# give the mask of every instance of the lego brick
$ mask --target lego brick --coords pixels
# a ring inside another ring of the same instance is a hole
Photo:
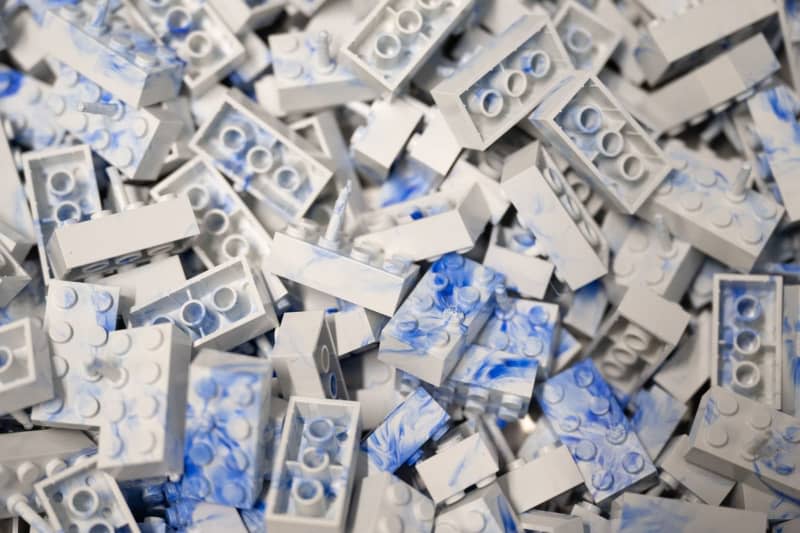
[[[30,203],[39,251],[39,257],[45,279],[50,279],[50,267],[45,247],[57,227],[69,221],[78,222],[88,220],[102,210],[100,198],[89,148],[86,144],[72,147],[58,148],[29,152],[23,155],[23,166],[27,196]]]
[[[252,506],[261,491],[264,473],[266,430],[269,422],[272,367],[269,361],[210,350],[201,350],[195,358],[190,369],[186,418],[185,475],[181,481],[184,496],[223,505],[246,508]],[[209,427],[209,420],[216,423]]]
[[[529,118],[534,127],[567,159],[575,170],[583,175],[611,207],[628,214],[636,213],[669,173],[673,167],[660,148],[656,145],[607,88],[598,78],[582,73],[578,73],[563,79],[557,88],[546,97]]]
[[[360,431],[359,420],[359,405],[355,402],[313,399],[293,396],[289,401],[284,430],[275,463],[276,467],[267,502],[266,523],[271,533],[302,533],[312,529],[321,533],[343,532],[345,526],[355,474],[356,450]]]
[[[781,277],[731,275],[719,274],[714,277],[714,293],[711,326],[711,383],[777,409],[781,409],[783,375],[784,360],[782,336],[783,308],[783,281]]]
[[[381,92],[394,94],[404,89],[414,76],[454,30],[465,20],[473,6],[473,0],[455,0],[447,4],[440,2],[415,3],[410,0],[383,0],[377,3],[342,47],[340,54],[352,67],[358,76]]]
[[[411,98],[399,98],[390,101],[384,100],[377,100],[364,110],[365,124],[355,129],[350,140],[350,152],[357,168],[367,180],[378,183],[385,181],[390,173],[392,165],[398,158],[412,135],[424,118],[424,109]]]
[[[470,260],[456,254],[448,254],[434,263],[420,281],[383,330],[381,335],[379,357],[383,361],[437,386],[447,377],[455,366],[460,355],[475,338],[491,315],[495,292],[502,285],[502,276]]]
[[[214,166],[229,177],[239,189],[248,193],[271,209],[282,218],[288,221],[296,220],[304,214],[334,174],[331,169],[314,157],[314,151],[308,143],[291,132],[287,127],[235,93],[230,91],[220,102],[212,117],[200,127],[189,145],[193,149],[213,162]]]
[[[505,297],[501,295],[496,297],[497,302],[493,317],[489,319],[476,340],[478,344],[507,352],[537,361],[540,373],[545,378],[549,373],[559,331],[559,310],[557,305],[542,302]]]
[[[535,235],[537,244],[555,266],[557,275],[575,290],[605,275],[608,271],[608,246],[600,230],[556,167],[552,159],[539,143],[534,143],[515,153],[507,159],[503,170],[502,187],[516,209],[523,225]],[[571,242],[569,249],[562,246],[562,242]]]
[[[800,100],[786,86],[778,86],[759,92],[746,102],[754,123],[755,134],[759,141],[774,179],[780,192],[780,197],[785,208],[788,220],[794,222],[800,219],[800,202],[798,198],[800,191],[797,182],[796,158],[798,153],[795,144],[795,133],[800,127],[794,113],[800,108]]]
[[[629,288],[617,308],[604,322],[594,340],[586,349],[596,363],[598,369],[612,388],[617,399],[624,405],[658,369],[679,342],[689,322],[690,316],[677,304],[668,301],[645,289]]]
[[[201,231],[192,247],[206,268],[212,268],[233,259],[244,257],[253,268],[262,271],[274,300],[280,299],[287,292],[282,282],[269,273],[269,268],[272,239],[244,202],[227,182],[208,161],[200,157],[194,157],[150,190],[150,195],[156,200],[161,200],[171,194],[188,197]]]
[[[226,351],[275,327],[278,322],[266,286],[260,274],[254,273],[243,258],[224,263],[188,280],[181,286],[153,301],[133,307],[130,312],[130,323],[134,326],[167,323],[172,323],[191,337],[195,350],[205,347]]]
[[[368,243],[352,244],[331,242],[325,239],[329,232],[322,233],[317,225],[310,220],[304,219],[299,223],[291,226],[284,232],[275,232],[274,252],[268,267],[274,274],[361,306],[387,316],[391,316],[411,289],[418,276],[419,268],[400,254],[385,251]]]
[[[170,254],[177,254],[188,248],[200,232],[189,199],[185,197],[165,198],[153,204],[138,207],[77,223],[64,225],[55,229],[46,248],[54,275],[59,279],[80,280],[88,276],[116,272],[120,267],[150,262],[153,257]],[[125,239],[120,239],[119,235],[125,235]]]
[[[68,4],[47,11],[41,28],[47,33],[47,51],[51,56],[88,77],[128,105],[135,107],[149,106],[176,97],[180,89],[184,64],[171,49],[159,43],[150,35],[134,28],[109,21],[109,7],[80,4]]]
[[[126,529],[137,533],[139,529],[115,479],[110,475],[97,469],[97,459],[88,459],[78,463],[39,482],[35,486],[37,495],[42,502],[52,527],[58,531],[81,530],[91,531],[91,529],[113,531]]]
[[[605,288],[609,282],[602,283],[598,279],[574,291],[568,310],[563,319],[563,324],[580,334],[590,338],[596,337],[603,320],[609,301],[608,292]]]
[[[437,440],[445,433],[450,417],[425,389],[420,387],[392,410],[386,417],[362,442],[361,447],[368,456],[370,467],[377,471],[393,473],[405,463],[414,464],[421,456],[421,449],[428,441]]]
[[[8,249],[0,242],[0,308],[7,305],[31,282],[31,277],[17,261]]]
[[[357,77],[347,65],[338,59],[339,53],[339,43],[337,37],[324,30],[317,32],[272,33],[269,37],[269,42],[275,75],[275,82],[279,105],[287,113],[303,113],[345,104],[349,102],[371,100],[376,98],[377,92]]]
[[[539,531],[543,533],[580,533],[584,532],[584,526],[581,518],[544,511],[530,511],[519,515],[521,526],[526,530]]]
[[[241,43],[230,31],[212,6],[188,0],[172,0],[165,2],[150,2],[146,0],[133,0],[130,4],[133,8],[133,15],[154,33],[167,46],[173,49],[181,60],[186,63],[182,80],[192,93],[199,95],[205,92],[228,75],[244,59],[245,51]]]
[[[220,505],[189,499],[181,499],[166,509],[166,520],[169,525],[179,531],[190,531],[194,533],[211,533],[219,531],[224,531],[228,533],[248,533],[248,529],[244,523],[244,518],[232,507]]]
[[[689,70],[708,58],[736,43],[761,31],[770,24],[772,19],[777,12],[775,3],[767,0],[735,0],[731,2],[724,0],[711,0],[681,11],[674,17],[647,26],[635,50],[635,55],[644,71],[649,84],[654,85],[679,73]]]
[[[485,150],[528,115],[557,84],[565,73],[571,70],[570,59],[548,17],[530,15],[519,19],[480,51],[454,74],[435,87],[431,93],[457,140],[466,148]]]
[[[658,458],[661,452],[666,445],[687,411],[687,406],[656,385],[640,390],[632,399],[632,404],[634,408],[634,414],[631,420],[631,427],[636,433],[649,456],[654,459]]]
[[[11,127],[9,138],[28,148],[37,150],[60,145],[65,135],[66,131],[58,122],[51,112],[48,101],[52,94],[52,88],[48,85],[31,76],[15,70],[2,66],[0,72],[0,116],[10,121]]]
[[[53,280],[48,287],[44,329],[48,337],[53,369],[53,376],[55,387],[55,397],[51,400],[35,406],[32,412],[32,419],[42,425],[82,428],[97,427],[101,424],[99,417],[103,388],[97,381],[101,375],[91,366],[99,348],[107,344],[110,333],[116,329],[119,297],[119,288]]]
[[[36,243],[36,235],[31,214],[25,196],[25,190],[19,178],[16,164],[9,146],[5,132],[0,131],[0,233],[4,234],[6,238],[0,237],[0,244],[4,245],[17,261],[23,261],[30,250]]]
[[[445,383],[452,386],[457,400],[464,408],[466,412],[479,414],[488,413],[494,414],[501,420],[512,422],[527,413],[533,391],[533,386],[539,367],[538,359],[524,353],[513,353],[509,350],[495,346],[487,347],[471,344],[465,351]]]
[[[267,26],[282,13],[287,4],[287,0],[209,0],[209,4],[235,35],[240,35],[244,32]]]
[[[16,411],[51,399],[54,395],[52,368],[49,349],[41,328],[29,317],[0,326],[0,410],[5,413]]]
[[[697,409],[689,439],[690,446],[685,458],[690,462],[728,478],[744,482],[759,481],[795,499],[800,495],[800,482],[794,466],[798,454],[797,447],[799,420],[752,400],[718,387],[713,387],[704,394]]]
[[[440,187],[440,191],[453,193],[456,198],[460,198],[466,196],[473,185],[477,184],[481,191],[490,213],[490,223],[498,224],[510,207],[510,202],[505,195],[497,177],[488,175],[477,167],[461,158],[453,167]]]
[[[41,503],[34,498],[34,484],[48,476],[54,474],[63,469],[77,458],[95,452],[95,445],[83,432],[59,429],[45,429],[27,432],[5,433],[0,436],[0,469],[4,482],[0,490],[0,517],[5,518],[18,514],[11,507],[9,497],[15,494],[20,494],[26,504],[30,505],[37,511],[41,510]]]
[[[646,288],[669,300],[679,302],[689,288],[702,264],[703,256],[682,239],[671,236],[662,219],[658,219],[655,226],[639,220],[631,229],[619,249],[615,251],[612,267],[614,283],[626,287],[636,286]]]
[[[583,478],[592,500],[600,504],[655,473],[655,468],[608,385],[590,360],[586,360],[549,379],[545,384],[538,386],[535,392],[539,404],[559,439],[569,450]]]
[[[612,523],[616,524],[616,532],[632,532],[643,531],[653,527],[658,528],[668,522],[676,532],[707,531],[722,530],[740,533],[759,531],[767,528],[767,516],[763,513],[724,508],[629,493],[614,501],[612,508]]]
[[[615,52],[622,40],[622,34],[616,26],[601,18],[579,3],[572,0],[568,0],[562,4],[553,21],[559,36],[575,68],[586,71],[593,75],[597,75]]]
[[[709,505],[720,505],[731,492],[736,482],[686,461],[685,456],[689,449],[689,438],[685,435],[681,435],[672,440],[658,460],[658,465],[663,471],[671,476],[690,493]]]
[[[438,514],[435,521],[435,532],[440,533],[455,533],[480,528],[484,531],[497,532],[507,532],[522,531],[522,527],[508,500],[496,483],[471,492],[466,497],[455,505]]]
[[[533,234],[521,228],[509,228],[497,225],[492,230],[487,251],[483,261],[483,265],[505,275],[507,286],[518,292],[524,297],[542,299],[545,295],[555,268],[553,264],[533,255],[536,239]]]
[[[452,169],[460,163],[459,159],[462,149],[449,127],[444,116],[438,108],[430,108],[425,112],[424,125],[422,131],[412,135],[407,144],[407,157],[429,169],[441,176],[454,177],[460,173],[450,173]]]
[[[520,463],[515,462],[509,465],[509,471],[498,479],[498,484],[507,496],[514,510],[518,513],[523,513],[583,484],[583,478],[566,446],[560,446],[538,457],[528,461],[520,458]],[[534,485],[529,482],[534,479],[538,481]],[[523,516],[519,517],[524,520]]]
[[[370,212],[362,216],[364,232],[353,240],[354,245],[378,246],[388,252],[404,256],[413,261],[432,259],[448,253],[466,251],[472,248],[491,216],[487,204],[477,184],[464,193],[457,195],[451,191],[435,193]]]
[[[797,58],[798,46],[800,42],[800,29],[798,16],[800,12],[798,12],[796,4],[789,0],[785,0],[777,2],[777,8],[781,31],[784,45],[787,51],[786,58],[791,83],[795,90],[800,89],[800,65]]]
[[[654,374],[654,382],[680,401],[686,404],[709,380],[711,363],[708,356],[708,348],[711,344],[711,314],[708,310],[701,313],[690,327],[690,331],[685,335],[673,353],[659,370]]]
[[[348,400],[348,394],[338,357],[323,310],[284,313],[276,335],[275,345],[270,357],[281,385],[281,390],[285,397],[298,395],[311,398]]]
[[[416,470],[428,492],[435,503],[445,502],[450,504],[464,497],[464,490],[472,486],[482,487],[494,482],[497,473],[499,469],[495,453],[479,432],[458,442],[450,443],[446,446],[439,446],[436,454],[416,464]]]
[[[432,533],[435,506],[429,498],[390,473],[380,472],[363,478],[353,498],[351,513],[352,531],[368,531],[375,527],[388,530],[401,527],[401,531],[412,531],[416,533]]]

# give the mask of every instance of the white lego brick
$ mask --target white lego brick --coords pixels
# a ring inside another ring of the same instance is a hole
[[[42,82],[30,75],[2,66],[0,70],[0,115],[11,122],[11,139],[25,147],[37,150],[60,145],[66,132],[53,115],[47,102],[52,95],[52,88],[47,84]]]
[[[701,309],[711,303],[713,298],[713,279],[716,274],[725,273],[731,271],[716,260],[706,257],[700,270],[697,274],[689,290],[689,301],[694,309]]]
[[[93,275],[116,272],[120,267],[150,262],[153,257],[179,253],[187,249],[200,231],[189,199],[185,197],[162,198],[156,203],[130,209],[81,222],[63,225],[55,229],[47,245],[47,251],[54,275],[59,279],[80,280]]]
[[[613,503],[611,517],[615,530],[621,533],[630,533],[643,531],[652,528],[659,528],[666,524],[673,524],[672,528],[679,532],[710,531],[728,531],[732,533],[747,533],[767,529],[767,517],[765,513],[744,511],[654,497],[631,493],[627,493]]]
[[[48,69],[45,59],[47,44],[40,25],[35,19],[30,10],[23,9],[11,14],[5,20],[8,31],[8,40],[7,51],[12,60],[14,65],[24,72],[40,77],[47,73]]]
[[[244,61],[231,73],[230,80],[234,85],[239,87],[254,83],[257,79],[261,77],[269,67],[273,65],[274,58],[272,52],[265,42],[254,32],[247,32],[240,37],[241,42],[245,48],[246,54]]]
[[[191,139],[195,132],[195,127],[191,111],[191,104],[188,97],[182,96],[175,99],[158,104],[158,108],[171,114],[180,121],[181,127],[177,139],[171,144],[160,171],[162,175],[172,172],[178,167],[190,159],[195,155],[188,146]]]
[[[175,116],[156,107],[138,109],[119,100],[69,66],[53,60],[52,65],[57,77],[47,104],[51,114],[65,130],[81,141],[91,146],[92,150],[114,167],[118,168],[128,179],[138,181],[155,181],[172,143],[178,138],[182,125]]]
[[[424,165],[406,156],[401,156],[392,167],[386,181],[379,185],[365,188],[363,192],[365,211],[377,210],[419,199],[434,193],[443,182],[444,177],[438,174]],[[461,197],[459,193],[465,191],[454,191],[450,196],[456,199]],[[354,232],[358,233],[359,227]],[[363,176],[363,168],[360,170]]]
[[[622,41],[623,36],[618,24],[610,23],[579,3],[572,0],[563,2],[559,11],[555,16],[553,22],[567,52],[575,68],[597,76],[612,56]]]
[[[30,204],[37,236],[37,242],[42,270],[46,280],[50,278],[50,267],[45,247],[57,227],[70,221],[77,222],[88,220],[102,209],[89,147],[85,144],[72,147],[58,148],[29,152],[23,155],[23,164],[26,190]]]
[[[754,122],[755,134],[759,141],[773,178],[779,189],[782,202],[786,209],[787,218],[791,223],[800,220],[800,190],[796,162],[798,150],[795,144],[795,133],[800,127],[796,118],[796,112],[800,107],[800,100],[791,90],[784,86],[778,86],[762,91],[746,101]]]
[[[459,197],[450,191],[434,193],[363,214],[361,220],[364,232],[353,240],[354,246],[377,247],[388,253],[403,256],[412,261],[433,259],[447,253],[470,250],[484,229],[491,215],[479,185],[474,184],[466,194]]]
[[[590,503],[583,501],[574,505],[571,510],[571,515],[578,517],[582,520],[585,533],[612,533],[612,526],[609,520],[605,518],[601,515],[601,509]]]
[[[519,515],[519,519],[522,526],[526,531],[535,531],[545,533],[584,533],[584,525],[580,518],[561,514],[544,511],[529,511]]]
[[[466,19],[473,7],[473,0],[454,0],[448,3],[440,2],[428,2],[420,3],[409,0],[382,0],[372,9],[342,48],[341,54],[363,80],[382,92],[393,95],[404,89],[415,75],[455,29]]]
[[[563,319],[563,324],[570,327],[574,331],[586,337],[596,338],[610,300],[607,289],[598,279],[581,287],[574,292],[568,310]]]
[[[270,357],[281,385],[281,391],[286,398],[297,395],[311,398],[348,400],[348,393],[333,341],[322,310],[284,313],[280,327],[277,331],[275,345]]]
[[[579,72],[563,80],[558,87],[545,98],[529,119],[536,129],[568,160],[573,168],[587,179],[595,190],[603,196],[609,206],[628,214],[635,214],[672,170],[672,165],[660,148],[651,139],[598,78]]]
[[[44,334],[32,318],[26,318],[0,326],[0,411],[7,413],[16,411],[51,399],[54,395],[52,368],[49,349]]]
[[[261,492],[265,469],[265,455],[262,450],[268,445],[266,428],[269,423],[272,364],[266,360],[210,350],[201,350],[192,363],[189,373],[189,394],[186,415],[185,471],[181,482],[182,494],[187,497],[233,507],[250,508]],[[208,428],[208,420],[219,420],[221,425]]]
[[[708,355],[712,337],[711,326],[712,317],[710,312],[706,311],[700,314],[695,322],[691,325],[689,334],[685,335],[672,355],[654,376],[654,381],[673,396],[686,404],[705,384],[709,380],[711,363]]]
[[[190,144],[196,152],[212,161],[215,167],[228,176],[239,190],[247,192],[287,221],[297,220],[306,212],[332,177],[332,169],[314,156],[315,152],[309,144],[242,95],[231,90],[220,102],[212,117],[198,130]]]
[[[102,531],[128,530],[134,533],[139,533],[139,528],[116,481],[112,476],[97,469],[97,459],[88,459],[80,462],[71,467],[48,477],[35,485],[36,493],[42,504],[52,526],[56,531],[91,531],[92,529]]]
[[[651,458],[658,458],[687,411],[687,406],[656,385],[652,385],[648,388],[642,389],[631,398],[631,403],[634,413],[631,419],[631,425]]]
[[[325,241],[326,234],[320,234],[319,226],[307,219],[288,228],[286,232],[275,233],[274,252],[268,267],[272,273],[390,317],[411,289],[418,276],[419,268],[402,255],[403,250],[397,253],[382,249],[371,242],[340,243],[333,246]]]
[[[442,192],[451,192],[458,198],[465,196],[473,185],[477,184],[483,195],[490,212],[490,222],[497,225],[508,210],[510,202],[506,196],[498,179],[490,176],[462,158],[453,167],[440,187]]]
[[[602,504],[633,485],[653,475],[656,469],[619,405],[610,388],[594,365],[591,359],[586,359],[551,378],[537,388],[535,394],[541,408],[560,441],[567,447],[581,473],[592,500],[598,504]]]
[[[461,354],[476,337],[492,314],[495,292],[502,284],[502,276],[470,260],[456,254],[448,254],[434,263],[420,281],[383,330],[381,335],[379,359],[436,386],[440,386],[455,366]]]
[[[495,483],[471,492],[461,501],[438,514],[435,521],[435,533],[459,533],[473,529],[494,532],[521,531],[522,527],[518,518],[512,509],[508,500],[498,485]]]
[[[529,461],[522,459],[509,465],[507,473],[498,479],[498,484],[507,496],[514,510],[518,513],[522,513],[551,500],[583,484],[583,478],[568,450],[565,446],[560,446],[536,458]],[[519,517],[524,521],[524,516]],[[536,480],[535,484],[530,482]]]
[[[159,43],[151,35],[118,22],[111,23],[107,6],[95,6],[88,4],[71,4],[50,9],[45,16],[42,27],[47,36],[46,51],[53,57],[84,75],[127,104],[135,108],[152,105],[176,97],[180,89],[184,64],[171,49]]]
[[[287,0],[250,1],[246,0],[209,0],[209,4],[235,35],[241,35],[249,31],[269,25],[282,13],[287,3]]]
[[[703,261],[703,255],[677,236],[673,237],[663,221],[658,220],[656,226],[640,221],[634,224],[621,246],[615,253],[612,264],[613,283],[626,287],[639,287],[646,288],[671,301],[679,302],[692,283]]]
[[[488,2],[482,7],[483,11],[480,23],[493,34],[497,35],[502,33],[506,30],[515,22],[524,16],[531,15],[544,16],[549,14],[541,4],[532,4],[526,0],[509,0],[505,2]]]
[[[392,100],[377,100],[369,107],[365,117],[366,124],[355,130],[350,141],[350,151],[357,168],[369,181],[381,183],[386,180],[393,164],[400,155],[409,139],[423,119],[425,111],[410,98],[400,98]]]
[[[710,505],[720,505],[728,496],[736,483],[735,481],[724,477],[711,471],[695,465],[686,461],[685,456],[689,449],[689,438],[685,435],[681,435],[672,440],[658,460],[658,466],[666,473],[673,477],[684,488],[704,502]]]
[[[377,344],[382,330],[389,318],[359,306],[351,305],[340,305],[334,313],[328,313],[327,318],[336,352],[340,358]]]
[[[729,499],[731,507],[753,511],[766,513],[770,522],[780,522],[800,518],[800,507],[794,498],[789,497],[784,493],[768,486],[760,481],[754,480],[747,483],[737,483]]]
[[[360,433],[359,416],[359,405],[355,402],[336,400],[323,400],[293,396],[289,402],[284,430],[275,463],[276,467],[267,500],[266,523],[271,533],[303,533],[313,530],[322,533],[344,533],[353,484],[356,473],[356,450]]]
[[[666,359],[679,342],[689,322],[690,316],[677,304],[666,300],[645,289],[629,288],[614,312],[605,320],[593,342],[585,350],[596,361],[598,369],[614,391],[618,399],[623,403],[639,390]]]
[[[132,0],[133,15],[138,18],[167,46],[173,49],[186,64],[183,77],[183,81],[192,93],[199,95],[205,92],[224,78],[244,60],[245,50],[242,44],[230,31],[212,6],[190,0],[171,0],[167,2],[152,2],[145,0]]]
[[[524,297],[543,299],[550,284],[554,268],[552,263],[532,255],[535,243],[535,238],[532,233],[516,228],[507,228],[496,224],[492,231],[488,247],[482,263],[487,267],[491,268],[505,276],[507,286],[517,291]]]
[[[153,301],[133,307],[130,313],[130,324],[137,327],[151,324],[172,323],[191,337],[195,350],[205,347],[225,351],[277,327],[277,320],[268,291],[261,275],[253,272],[243,258],[224,263],[188,280],[181,286]]]
[[[84,366],[87,376],[69,385],[78,390],[99,390],[99,404],[100,434],[97,467],[110,473],[118,480],[138,479],[161,476],[179,476],[184,470],[182,449],[186,411],[187,377],[191,355],[191,342],[187,335],[170,324],[116,331],[109,335],[108,343]],[[73,372],[78,371],[81,361],[72,358]],[[76,403],[80,411],[83,398],[78,396]],[[74,407],[68,404],[63,409]]]
[[[436,454],[418,463],[416,469],[426,489],[436,504],[443,502],[450,504],[454,503],[464,497],[464,491],[473,486],[482,487],[494,482],[499,468],[495,452],[479,432],[458,442],[449,443],[445,446],[439,446]]]
[[[41,425],[50,426],[72,427],[82,429],[99,426],[103,387],[98,382],[102,375],[94,368],[93,361],[100,348],[108,344],[109,334],[116,329],[119,292],[118,288],[52,280],[48,289],[44,328],[48,338],[52,362],[55,396],[52,400],[34,406],[31,419]]]
[[[131,308],[151,301],[169,292],[176,286],[182,285],[187,282],[179,256],[171,256],[166,258],[153,261],[130,269],[126,268],[112,275],[92,281],[96,284],[117,287],[120,291],[119,314],[126,320]]]
[[[0,233],[4,234],[5,238],[0,237],[0,244],[4,245],[17,261],[23,261],[32,247],[36,244],[36,235],[30,210],[29,210],[25,194],[25,190],[19,178],[16,165],[5,134],[0,130]]]
[[[425,112],[424,126],[422,132],[413,134],[407,144],[407,157],[442,176],[448,175],[455,164],[457,165],[462,149],[448,126],[444,116],[439,109],[432,108]]]
[[[605,275],[608,271],[608,246],[599,228],[556,167],[549,155],[539,143],[533,143],[507,158],[503,173],[502,188],[515,207],[522,222],[536,237],[536,243],[556,268],[556,274],[565,280],[573,291]],[[570,247],[562,246],[569,241]]]
[[[785,209],[767,196],[748,189],[741,192],[733,176],[723,174],[716,160],[675,144],[667,147],[667,152],[674,164],[684,168],[675,171],[669,176],[641,211],[640,216],[653,223],[657,215],[661,214],[672,233],[682,237],[699,250],[733,269],[744,273],[749,272],[764,249],[769,238],[775,230],[783,215]]]
[[[245,258],[252,267],[263,273],[273,298],[277,301],[285,296],[286,290],[282,282],[270,274],[269,268],[272,239],[244,202],[227,182],[208,161],[196,156],[150,190],[150,196],[157,200],[164,199],[171,194],[188,198],[200,228],[200,234],[193,244],[193,249],[207,269],[234,259]]]
[[[559,343],[556,349],[551,370],[551,374],[556,374],[562,371],[574,361],[580,354],[584,347],[567,328],[561,328],[559,339]]]
[[[430,441],[439,440],[447,431],[450,418],[446,412],[423,387],[418,387],[384,417],[375,429],[363,439],[361,447],[367,455],[370,472],[394,472],[404,464],[413,465],[423,456],[422,447]]]
[[[686,458],[690,462],[728,478],[744,482],[761,481],[795,499],[800,495],[800,474],[794,467],[798,456],[799,420],[755,401],[735,394],[719,387],[712,387],[702,398],[697,410],[689,439],[690,445]]]
[[[366,431],[373,431],[404,398],[395,389],[395,370],[377,358],[377,347],[360,354],[355,354],[342,360],[341,363],[346,382],[348,386],[349,396],[361,404],[361,420],[362,428]]]
[[[304,113],[357,101],[373,100],[378,96],[377,92],[354,74],[350,68],[339,59],[340,42],[337,35],[331,35],[326,29],[316,32],[273,33],[269,37],[269,45],[271,52],[279,105],[287,113]]]
[[[742,275],[717,274],[714,278],[710,359],[711,363],[711,384],[729,390],[777,409],[781,409],[783,373],[792,371],[784,367],[782,327],[783,319],[783,278],[778,276]]]
[[[370,531],[374,528],[389,530],[393,528],[418,533],[431,533],[433,529],[434,504],[428,497],[388,472],[378,472],[362,479],[353,498],[350,520],[353,532]]]
[[[6,307],[31,281],[31,277],[17,261],[8,249],[0,242],[0,307]]]
[[[171,527],[189,533],[213,533],[221,531],[228,533],[248,533],[249,529],[245,525],[242,518],[236,509],[232,507],[197,501],[187,499],[176,502],[166,509],[167,521]],[[164,533],[169,530],[165,528]]]
[[[529,114],[558,83],[563,75],[571,70],[570,59],[549,19],[545,17],[529,16],[517,21],[507,30],[484,48],[452,76],[443,81],[432,90],[432,96],[440,108],[454,135],[464,147],[485,150]]]
[[[21,495],[24,503],[33,507],[35,511],[40,511],[42,502],[34,498],[34,484],[39,481],[62,470],[77,457],[95,452],[95,445],[83,432],[58,429],[42,430],[0,434],[0,473],[5,481],[0,489],[0,517],[5,518],[19,514],[11,504],[16,503],[11,497],[16,494]]]
[[[732,43],[744,39],[759,32],[770,23],[770,19],[777,13],[775,2],[768,0],[712,0],[699,3],[673,17],[647,26],[637,46],[635,53],[650,85],[654,85],[664,80],[694,67],[705,59],[727,48]]]
[[[800,20],[797,15],[800,15],[794,3],[790,0],[777,2],[777,8],[781,31],[783,39],[783,43],[787,53],[785,54],[791,83],[795,90],[800,90],[800,63],[797,56],[799,50],[800,40]]]

